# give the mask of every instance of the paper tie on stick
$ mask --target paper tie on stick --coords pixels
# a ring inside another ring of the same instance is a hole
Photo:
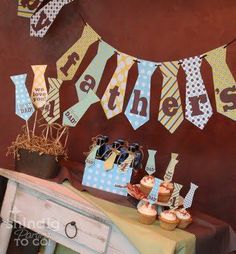
[[[44,0],[18,0],[18,11],[17,15],[23,17],[30,18],[34,13],[43,1]]]
[[[15,111],[16,115],[17,115],[26,121],[31,117],[35,110],[25,84],[26,80],[27,74],[21,74],[23,75],[18,75],[12,76],[10,77],[13,82],[15,85],[15,99],[16,97],[15,104]]]
[[[44,106],[47,100],[47,90],[45,78],[44,76],[47,65],[33,65],[31,66],[34,73],[34,77],[31,95],[32,101],[36,108],[40,108]]]
[[[86,159],[86,163],[89,167],[93,165],[94,165],[96,157],[97,152],[100,147],[100,145],[94,145],[92,149]]]
[[[104,163],[104,169],[107,171],[113,169],[113,168],[115,161],[116,157],[120,154],[120,151],[115,149],[114,148],[110,155],[106,160]]]
[[[198,187],[198,186],[192,183],[190,185],[190,189],[186,196],[185,197],[183,205],[185,209],[190,208],[192,205],[192,203],[194,195],[195,192]]]
[[[160,185],[162,181],[160,179],[156,178],[155,177],[154,185],[152,189],[147,198],[150,204],[155,204],[157,202],[158,198],[158,192]]]
[[[33,15],[30,19],[30,35],[36,37],[44,37],[50,27],[54,21],[56,17],[64,5],[65,5],[73,1],[74,0],[59,0],[61,1],[56,0],[52,0],[49,2]]]
[[[148,156],[147,165],[146,163],[145,171],[150,175],[154,174],[156,170],[155,156],[157,151],[155,150],[148,150]]]
[[[119,165],[118,166],[119,170],[123,172],[126,172],[129,168],[135,157],[134,153],[130,153],[126,159]]]
[[[60,118],[60,103],[59,90],[61,86],[62,82],[63,81],[53,78],[48,78],[49,87],[49,91],[45,107],[44,108],[42,114],[46,121],[50,124],[54,123],[56,120]]]
[[[101,101],[100,100],[95,93],[91,90],[90,90],[85,98],[81,101],[77,103],[73,106],[67,110],[63,113],[63,125],[72,127],[76,126],[79,121],[89,108],[91,105],[99,101]]]
[[[174,183],[174,189],[171,196],[169,201],[169,205],[170,209],[177,209],[179,206],[179,202],[180,190],[182,189],[183,185],[176,183]]]
[[[131,96],[128,103],[127,107],[125,111],[125,114],[132,126],[135,130],[144,124],[149,120],[150,116],[150,99],[151,77],[153,73],[157,67],[155,63],[141,60],[138,64],[138,73],[139,71],[138,77],[136,82]]]
[[[99,35],[88,25],[85,25],[82,34],[80,38],[63,56],[56,62],[58,79],[65,80],[72,80],[81,63],[90,45],[92,44],[99,39],[100,39]]]
[[[199,128],[203,129],[212,115],[213,114],[212,109],[206,89],[201,75],[200,68],[202,61],[199,56],[188,58],[183,60],[182,66],[186,74],[186,101],[185,118]]]
[[[79,101],[81,101],[87,94],[90,89],[91,89],[96,93],[104,70],[108,59],[114,54],[115,49],[103,41],[102,40],[99,44],[97,54],[84,72],[75,84]]]
[[[161,98],[159,110],[158,121],[167,129],[172,133],[177,129],[184,119],[179,89],[178,87],[177,76],[179,68],[179,66],[178,61],[175,61],[171,62],[165,62],[161,64],[160,69],[163,75],[163,81],[162,85]]]
[[[176,164],[180,161],[176,160],[178,156],[178,154],[174,153],[171,154],[171,159],[166,170],[166,172],[164,176],[164,181],[171,182],[173,178],[175,168]]]
[[[234,78],[226,62],[226,48],[221,47],[206,53],[206,59],[211,66],[212,67],[214,87],[215,91],[215,96],[217,112],[233,120],[236,120],[236,102],[235,97],[236,87],[236,83]]]
[[[117,56],[117,67],[111,79],[101,100],[101,103],[107,118],[109,119],[113,117],[122,112],[126,88],[127,84],[128,72],[131,67],[134,63],[134,58],[128,55],[121,53],[120,52]]]

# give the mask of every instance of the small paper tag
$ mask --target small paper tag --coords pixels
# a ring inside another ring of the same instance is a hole
[[[157,202],[158,196],[158,192],[160,185],[162,181],[163,180],[161,180],[157,178],[155,178],[154,183],[154,185],[151,191],[148,196],[148,200],[150,204],[155,204]]]

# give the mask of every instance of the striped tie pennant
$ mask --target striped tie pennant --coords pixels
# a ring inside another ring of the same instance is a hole
[[[185,209],[190,208],[192,205],[192,203],[194,195],[195,192],[198,187],[198,186],[192,183],[190,185],[190,189],[186,196],[185,197],[183,205]]]
[[[215,96],[217,112],[235,121],[236,119],[236,101],[233,97],[233,95],[236,91],[236,83],[234,78],[226,62],[226,47],[221,47],[206,53],[206,57],[205,58],[211,66],[213,74],[213,79],[215,92]]]
[[[63,80],[72,80],[81,63],[90,45],[92,44],[99,39],[101,38],[99,36],[87,23],[84,27],[83,31],[81,36],[73,46],[68,50],[63,55],[56,63],[57,69],[57,73],[58,79]]]
[[[183,185],[176,183],[174,183],[174,189],[171,196],[168,204],[171,210],[172,209],[177,209],[179,206],[179,202],[180,190],[182,189]]]
[[[56,17],[62,8],[64,6],[69,3],[73,1],[73,0],[52,0],[49,2],[33,15],[30,19],[30,36],[37,37],[44,37],[50,27],[54,21]]]
[[[59,90],[61,86],[62,82],[63,81],[53,78],[48,78],[49,87],[49,91],[47,101],[42,113],[43,116],[46,121],[50,124],[54,123],[56,120],[60,118],[60,105]]]
[[[148,121],[150,117],[150,100],[151,78],[154,71],[156,70],[157,66],[155,63],[141,60],[138,63],[138,77],[133,90],[127,106],[125,112],[125,114],[127,118],[135,131],[137,129],[140,127]]]
[[[213,114],[212,109],[208,95],[201,75],[200,68],[202,61],[200,57],[196,56],[197,57],[191,57],[183,60],[182,66],[186,74],[186,101],[185,118],[199,128],[203,129],[212,115]]]
[[[177,61],[172,61],[174,62],[166,62],[161,64],[160,69],[162,73],[163,77],[162,89],[161,94],[161,98],[159,110],[158,121],[171,133],[175,133],[173,132],[177,129],[184,119],[179,89],[178,87],[177,76],[179,68],[179,65]]]
[[[43,1],[44,0],[18,0],[18,10],[17,15],[21,17],[30,18],[35,12],[40,5]]]

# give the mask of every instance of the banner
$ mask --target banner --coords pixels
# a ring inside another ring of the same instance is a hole
[[[17,15],[23,17],[30,18],[34,13],[43,1],[44,0],[18,0],[18,10]]]

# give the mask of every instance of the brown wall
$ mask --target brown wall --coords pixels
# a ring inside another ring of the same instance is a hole
[[[16,16],[16,1],[0,0],[0,93],[1,97],[0,104],[0,166],[8,168],[14,168],[14,160],[10,157],[5,157],[7,147],[19,132],[23,121],[14,114],[14,86],[8,77],[15,74],[28,73],[29,77],[27,83],[30,90],[33,77],[30,64],[48,64],[47,76],[56,77],[55,62],[79,37],[82,31],[83,24],[78,12],[80,11],[89,24],[102,36],[104,40],[121,51],[139,58],[156,61],[174,60],[196,55],[217,47],[236,37],[236,4],[234,0],[209,0],[201,1],[193,0],[189,1],[141,0],[76,0],[62,11],[44,39],[29,38],[29,20]],[[169,160],[171,151],[179,153],[180,162],[176,170],[175,181],[185,185],[183,193],[187,191],[190,181],[200,185],[195,197],[194,207],[228,221],[236,228],[236,189],[235,185],[236,177],[236,123],[216,113],[211,70],[207,62],[202,63],[202,73],[214,110],[214,114],[205,129],[201,131],[185,120],[178,130],[172,135],[157,122],[157,116],[162,78],[160,72],[156,71],[152,79],[151,120],[135,132],[123,114],[107,121],[99,103],[93,106],[74,129],[71,129],[69,144],[70,159],[83,162],[84,158],[82,152],[88,150],[91,137],[101,133],[108,135],[113,138],[122,138],[143,144],[145,149],[149,148],[158,149],[157,161],[158,175],[162,177]],[[61,92],[61,97],[63,102],[62,111],[76,103],[75,82],[91,60],[96,50],[96,45],[92,45],[73,81],[64,83]],[[102,95],[116,66],[116,60],[114,56],[108,63],[98,91],[99,97]],[[236,78],[236,43],[229,47],[227,60],[231,70]],[[125,108],[137,76],[137,67],[133,66],[129,74],[127,94],[125,100]],[[184,102],[185,75],[181,69],[179,73],[179,84],[181,88],[181,94]]]

